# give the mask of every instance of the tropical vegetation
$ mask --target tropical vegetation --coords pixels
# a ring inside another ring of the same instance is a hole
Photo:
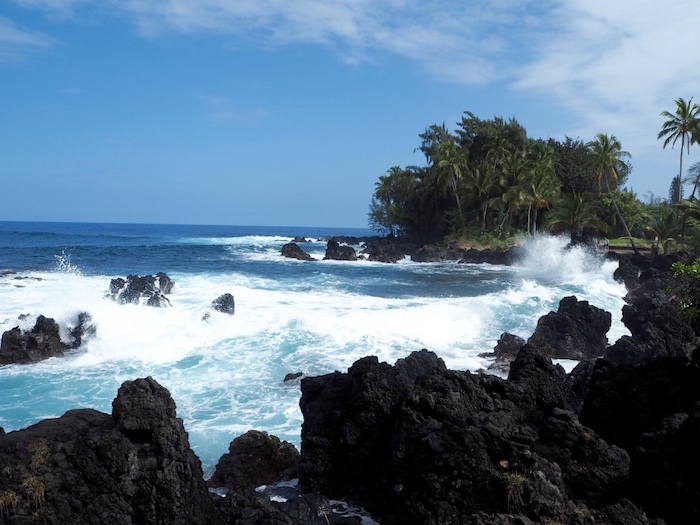
[[[683,155],[689,153],[691,146],[700,143],[700,105],[678,98],[674,113],[664,111],[659,139],[664,138],[663,147],[680,142],[680,171],[670,182],[668,200],[650,194],[644,203],[625,185],[632,170],[631,157],[614,134],[599,133],[589,141],[567,137],[563,140],[532,138],[515,118],[482,119],[467,111],[452,130],[445,123],[429,125],[420,135],[416,150],[422,152],[426,163],[407,167],[393,166],[377,180],[367,219],[370,227],[381,233],[428,241],[450,238],[483,244],[506,244],[527,237],[535,237],[542,231],[571,233],[572,237],[622,238],[636,251],[635,240],[661,253],[687,247],[700,247],[700,204],[697,200],[700,181],[700,163],[694,163],[683,177]],[[683,198],[683,184],[693,185],[689,199]]]

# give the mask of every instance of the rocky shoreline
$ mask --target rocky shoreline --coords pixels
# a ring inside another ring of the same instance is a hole
[[[126,382],[118,391],[110,415],[87,409],[69,411],[63,416],[0,436],[0,523],[251,524],[367,523],[367,518],[343,511],[335,500],[344,500],[364,508],[381,525],[406,524],[686,524],[700,521],[700,457],[695,446],[700,436],[699,339],[663,292],[673,281],[669,271],[673,258],[611,255],[621,261],[616,276],[630,290],[622,319],[631,332],[609,347],[605,341],[610,315],[583,301],[565,297],[557,311],[543,317],[529,341],[508,338],[508,351],[500,353],[508,379],[488,374],[448,370],[440,358],[427,350],[412,353],[392,366],[369,356],[356,362],[348,371],[301,379],[302,451],[265,433],[252,431],[234,440],[211,480],[205,483],[200,462],[189,446],[188,437],[169,392],[150,377]],[[270,498],[254,489],[282,479],[298,479],[284,498]],[[566,356],[582,360],[569,375],[550,358]]]

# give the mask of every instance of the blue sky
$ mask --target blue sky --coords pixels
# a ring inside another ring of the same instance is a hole
[[[72,221],[364,227],[375,181],[391,167],[423,164],[418,135],[430,124],[445,122],[451,130],[467,110],[482,118],[515,117],[533,137],[592,139],[599,132],[616,135],[632,157],[633,172],[627,183],[642,199],[650,193],[666,198],[672,177],[678,172],[679,147],[663,149],[656,137],[663,121],[659,112],[675,109],[674,99],[700,97],[700,1],[581,0],[556,1],[307,0],[2,0],[0,7],[0,177],[4,193],[0,220]],[[684,169],[700,159],[699,145],[684,160]]]

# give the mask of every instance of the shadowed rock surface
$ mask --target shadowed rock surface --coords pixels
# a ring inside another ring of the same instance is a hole
[[[295,243],[291,242],[284,245],[281,250],[281,253],[284,257],[307,261],[312,261],[317,260],[305,252]]]
[[[221,457],[214,473],[208,483],[209,487],[221,487],[238,492],[254,490],[258,486],[296,477],[296,472],[299,454],[296,448],[290,443],[261,431],[251,430],[232,441],[229,448],[229,452]]]
[[[590,304],[586,301],[578,301],[576,297],[571,296],[563,298],[560,302],[557,312],[551,312],[539,319],[535,331],[527,342],[537,347],[546,355],[552,358],[581,360],[601,356],[607,347],[607,339],[606,335],[611,325],[611,314]]]
[[[629,478],[629,455],[622,449],[606,444],[592,429],[581,426],[574,411],[578,402],[563,370],[532,346],[526,344],[515,361],[508,381],[485,375],[447,370],[440,358],[425,350],[398,361],[394,367],[370,357],[357,361],[346,374],[336,373],[302,380],[302,454],[299,473],[302,490],[320,491],[329,497],[348,497],[364,505],[383,524],[414,523],[489,523],[476,515],[523,514],[534,520],[544,517],[562,521],[584,507],[593,518],[620,501]]]
[[[123,383],[113,404],[112,416],[89,409],[73,410],[58,418],[43,421],[24,430],[9,433],[0,438],[0,464],[4,467],[0,477],[0,494],[14,494],[13,504],[4,507],[2,516],[10,523],[93,524],[189,524],[222,523],[204,483],[200,461],[191,450],[182,422],[175,414],[175,404],[168,392],[150,378]]]

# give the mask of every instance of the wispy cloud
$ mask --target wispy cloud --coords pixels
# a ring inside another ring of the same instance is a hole
[[[700,34],[697,30],[697,22],[700,18],[700,4],[696,0],[667,2],[639,2],[632,0],[619,0],[613,3],[602,0],[574,0],[565,2],[547,15],[549,29],[536,36],[537,53],[533,60],[519,68],[514,86],[519,89],[551,95],[554,103],[569,110],[578,117],[577,131],[583,136],[591,136],[598,131],[626,136],[628,149],[658,148],[656,133],[661,126],[660,111],[674,108],[673,100],[679,96],[691,97],[700,85]]]
[[[41,48],[48,48],[57,44],[57,41],[41,32],[33,31],[23,27],[4,17],[0,16],[0,61],[4,61],[17,59],[31,52]]]

